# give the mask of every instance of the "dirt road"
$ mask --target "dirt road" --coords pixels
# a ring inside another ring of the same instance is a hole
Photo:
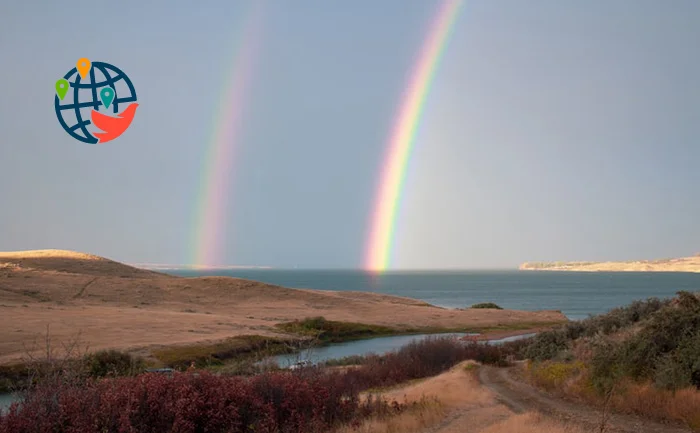
[[[516,413],[523,413],[529,411],[537,411],[555,419],[580,426],[591,432],[598,431],[601,423],[602,415],[601,410],[589,406],[566,401],[548,395],[527,384],[513,378],[512,371],[515,367],[507,368],[498,368],[487,366],[481,366],[479,373],[479,381],[496,394],[496,399]],[[613,414],[609,416],[606,432],[629,433],[686,433],[692,430],[677,426],[667,425],[639,418],[634,416]]]

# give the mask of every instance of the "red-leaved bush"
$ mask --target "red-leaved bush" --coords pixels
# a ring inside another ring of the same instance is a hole
[[[468,358],[487,363],[503,363],[507,349],[474,343],[466,344],[443,338],[435,338],[411,344],[394,353],[369,357],[362,367],[340,372],[314,368],[297,372],[271,372],[249,377],[219,376],[208,373],[177,373],[173,375],[145,374],[135,377],[112,378],[93,380],[45,382],[30,391],[21,404],[15,403],[6,414],[0,416],[0,433],[58,432],[67,433],[153,433],[169,432],[180,433],[293,432],[304,433],[327,432],[334,426],[356,422],[364,417],[404,410],[396,401],[391,404],[375,399],[359,399],[360,391],[370,388],[394,385],[403,381],[435,375]]]

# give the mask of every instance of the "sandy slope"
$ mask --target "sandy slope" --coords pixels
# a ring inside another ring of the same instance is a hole
[[[80,334],[81,341],[92,349],[112,348],[139,349],[175,344],[217,340],[240,334],[280,335],[274,327],[275,323],[321,315],[328,319],[406,327],[438,327],[485,326],[526,322],[534,324],[565,320],[561,313],[553,311],[531,312],[504,310],[451,310],[435,307],[413,299],[369,293],[289,289],[257,282],[224,277],[184,278],[139,269],[96,256],[59,250],[0,253],[0,315],[4,324],[0,329],[0,363],[16,360],[44,334],[48,324],[52,336],[61,342]]]
[[[700,272],[700,254],[692,257],[654,260],[646,260],[618,262],[528,262],[520,265],[519,269],[524,270],[563,271],[576,271],[619,272],[623,271],[644,272]]]

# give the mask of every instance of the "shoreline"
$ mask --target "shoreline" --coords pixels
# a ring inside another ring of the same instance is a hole
[[[535,334],[547,331],[552,329],[556,325],[548,327],[539,327],[527,329],[507,331],[508,330],[499,331],[495,331],[475,336],[468,336],[464,338],[466,339],[476,341],[489,341],[498,340],[511,337],[515,337],[530,334]]]

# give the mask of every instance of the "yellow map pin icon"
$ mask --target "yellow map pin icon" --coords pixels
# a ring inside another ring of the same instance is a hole
[[[82,58],[77,61],[76,66],[77,69],[82,79],[85,79],[87,75],[91,68],[91,61],[86,58]]]

